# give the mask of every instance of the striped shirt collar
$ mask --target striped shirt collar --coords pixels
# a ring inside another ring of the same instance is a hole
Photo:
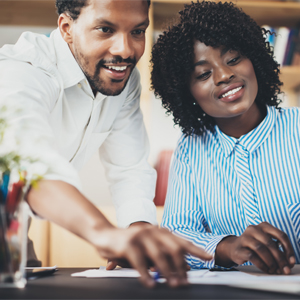
[[[232,152],[237,144],[241,145],[250,153],[254,152],[266,139],[269,135],[273,128],[277,117],[278,111],[275,107],[271,107],[267,106],[267,115],[259,125],[251,131],[246,134],[242,136],[238,139],[225,134],[220,130],[218,126],[215,126],[216,133],[215,134],[217,139],[223,150],[225,157],[228,157]]]

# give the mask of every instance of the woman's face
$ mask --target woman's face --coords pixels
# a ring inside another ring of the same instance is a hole
[[[250,60],[236,51],[223,48],[213,48],[204,44],[196,40],[194,47],[195,60],[194,61],[194,70],[192,73],[190,83],[190,90],[194,98],[204,112],[214,118],[217,124],[220,122],[231,122],[234,118],[242,116],[246,118],[248,116],[253,116],[253,113],[259,113],[255,100],[258,90],[257,80],[253,66]]]

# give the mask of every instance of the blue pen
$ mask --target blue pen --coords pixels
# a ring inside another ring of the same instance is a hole
[[[158,272],[153,272],[153,279],[156,281],[158,281],[158,279],[162,278],[161,274]]]

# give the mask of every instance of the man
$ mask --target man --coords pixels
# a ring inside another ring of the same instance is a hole
[[[53,32],[49,38],[31,33],[24,33],[15,46],[4,46],[0,51],[0,87],[1,103],[10,102],[22,107],[25,111],[19,124],[27,123],[27,138],[38,137],[41,142],[40,158],[47,161],[50,168],[39,185],[38,189],[31,189],[27,196],[28,203],[35,214],[54,222],[92,243],[103,257],[116,261],[108,268],[113,268],[116,263],[127,262],[141,273],[141,282],[150,287],[155,284],[147,270],[149,262],[158,268],[167,279],[170,286],[177,286],[186,283],[184,254],[188,252],[203,259],[211,259],[210,255],[166,231],[149,224],[155,224],[155,208],[152,201],[155,182],[155,173],[147,162],[148,142],[139,105],[140,89],[139,74],[135,66],[145,49],[145,31],[149,23],[148,15],[149,1],[80,0],[67,1],[57,0],[58,17],[58,29]],[[96,208],[80,193],[77,172],[99,147],[100,157],[105,167],[117,213],[118,221],[121,227],[131,226],[127,230],[114,228]]]

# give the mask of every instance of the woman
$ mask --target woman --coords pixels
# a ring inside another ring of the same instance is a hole
[[[278,95],[282,84],[279,79],[279,66],[273,58],[273,52],[266,40],[267,31],[261,28],[247,15],[231,3],[203,2],[186,5],[184,10],[180,12],[180,21],[162,34],[153,48],[152,61],[152,86],[156,95],[160,97],[167,112],[173,114],[175,124],[179,124],[183,133],[176,148],[170,174],[168,191],[162,225],[177,234],[190,240],[195,244],[214,254],[215,261],[204,262],[190,255],[186,258],[192,268],[230,267],[243,264],[253,264],[265,272],[273,274],[290,274],[292,266],[300,261],[300,227],[300,180],[299,176],[300,160],[298,153],[300,142],[300,116],[298,108],[280,109]]]

